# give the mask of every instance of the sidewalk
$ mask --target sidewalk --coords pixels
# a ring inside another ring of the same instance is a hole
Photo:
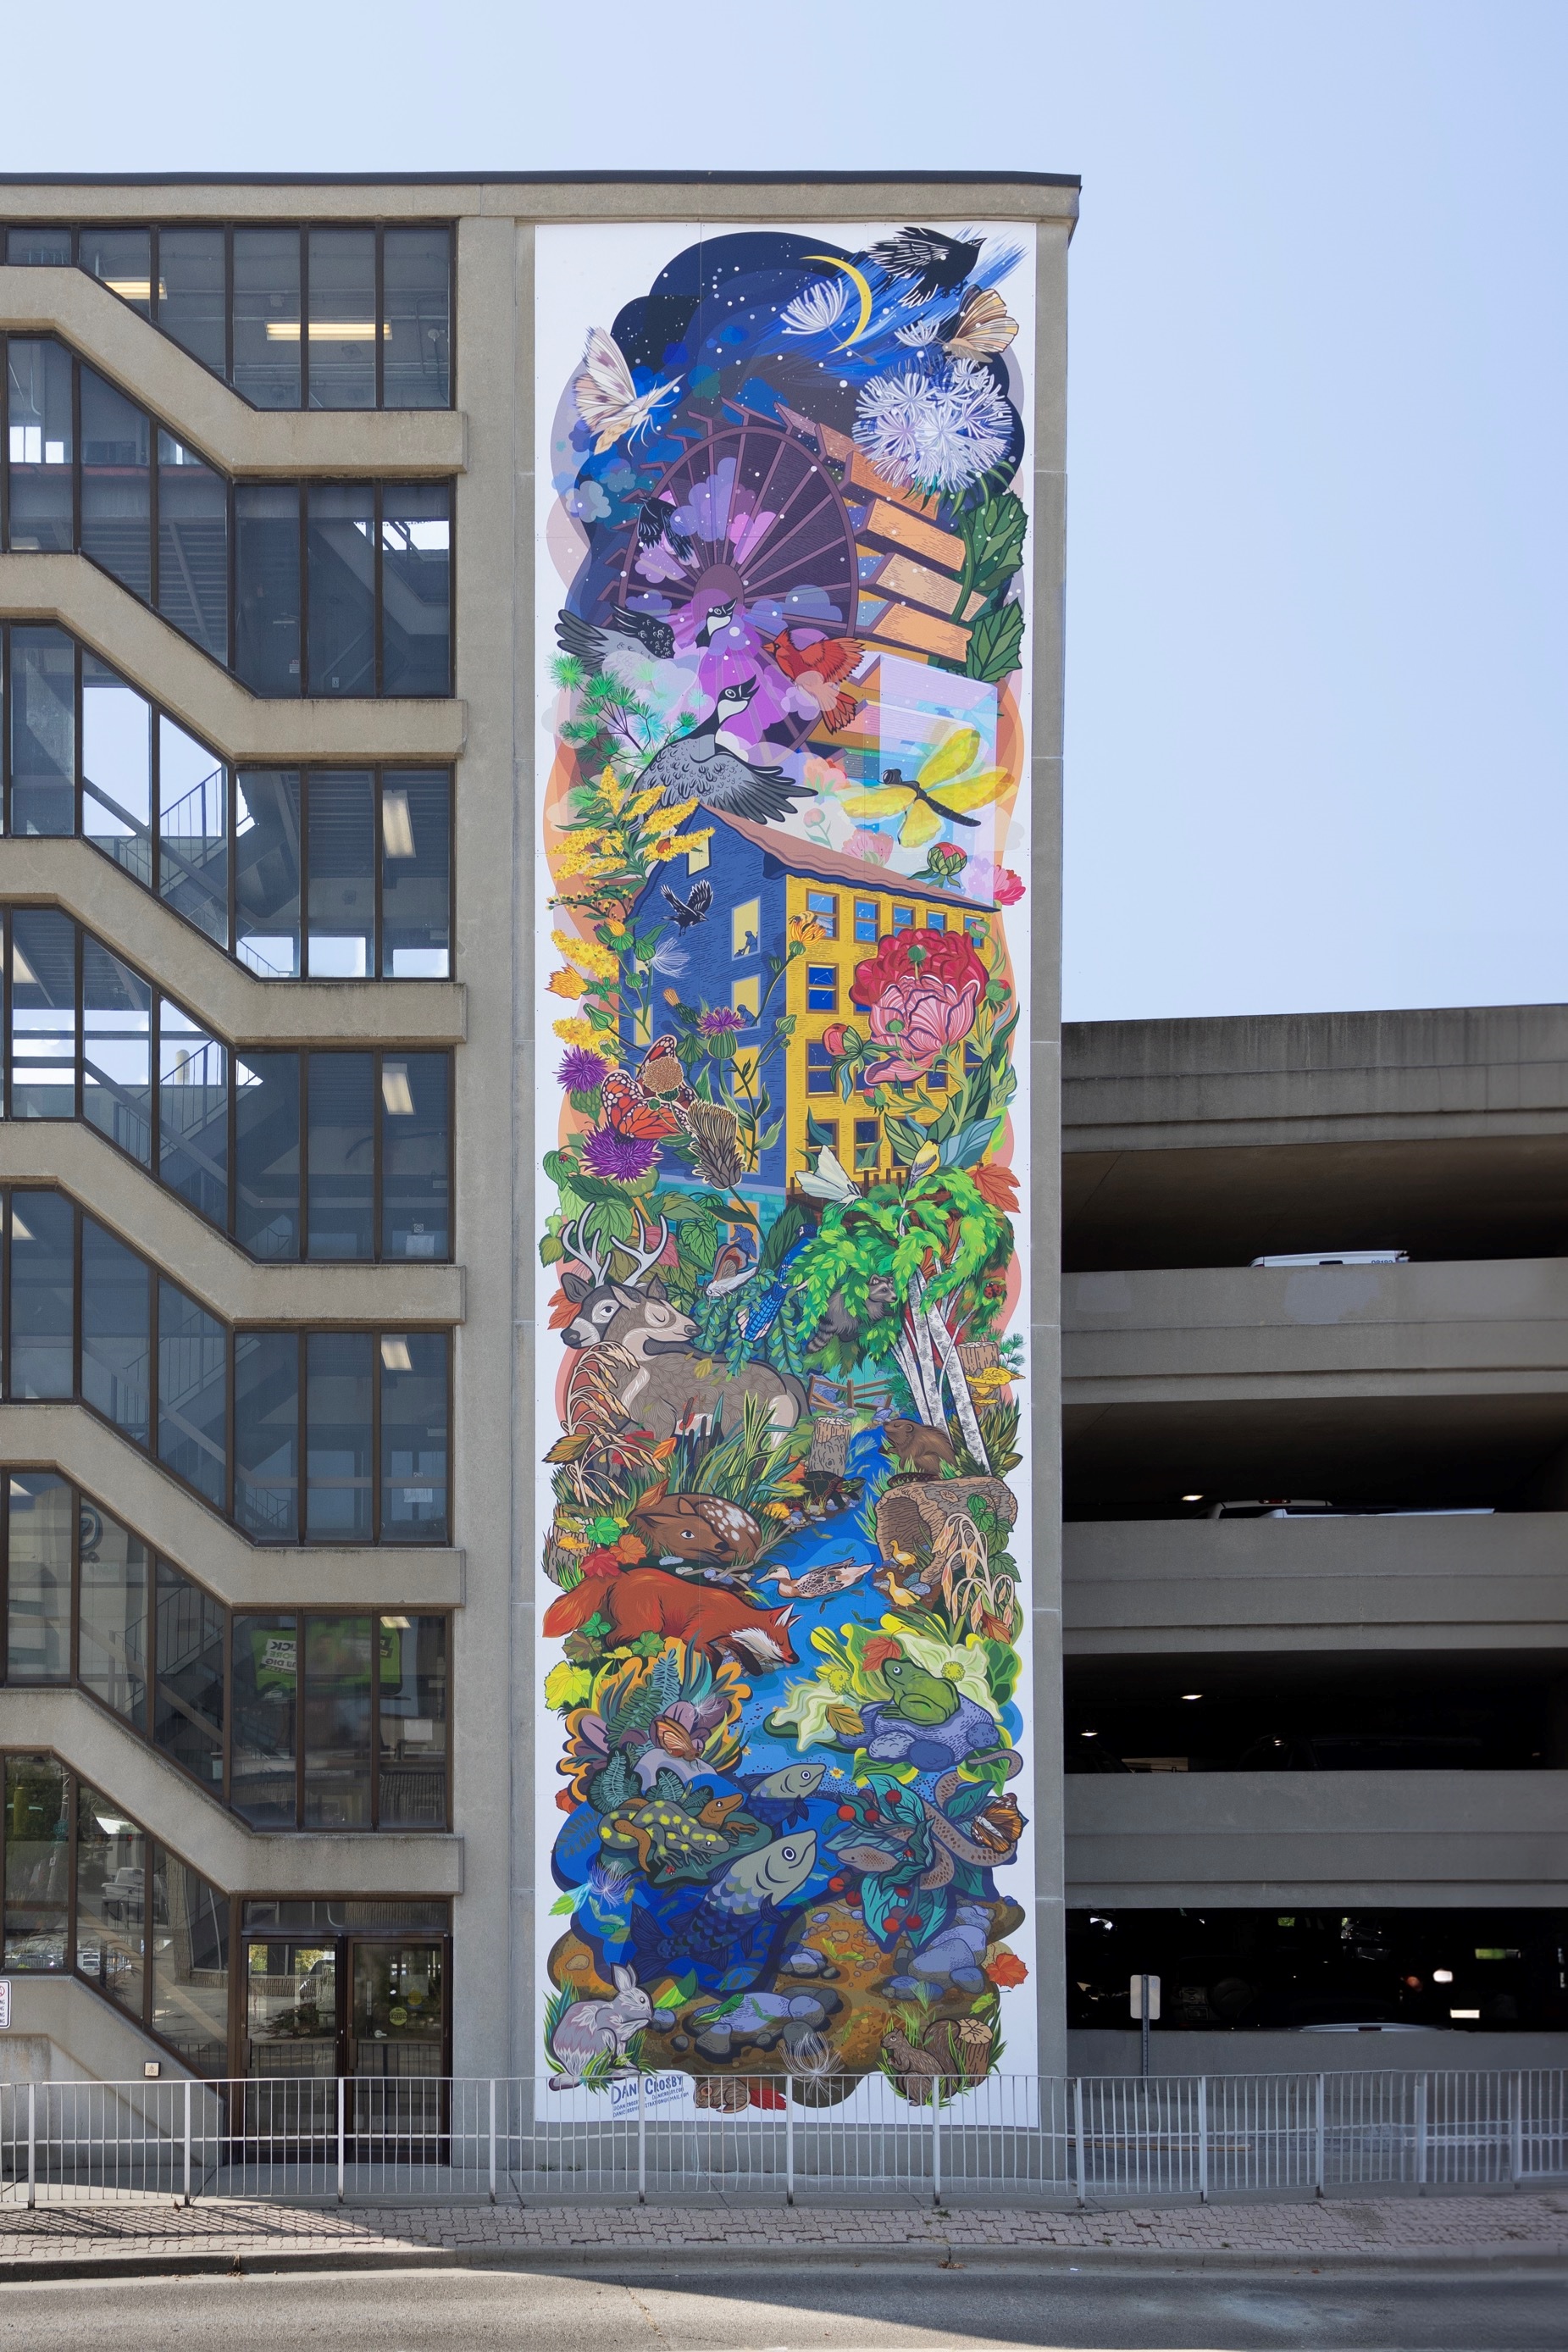
[[[496,2265],[555,2269],[696,2271],[795,2258],[817,2266],[899,2263],[1092,2268],[1376,2269],[1435,2263],[1506,2268],[1568,2267],[1568,2188],[1542,2193],[1147,2208],[1077,2213],[1030,2208],[821,2205],[585,2206],[533,2205],[312,2208],[255,2202],[202,2201],[189,2208],[151,2200],[0,2209],[0,2279],[212,2272]]]

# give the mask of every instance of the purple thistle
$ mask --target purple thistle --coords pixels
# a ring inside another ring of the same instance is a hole
[[[622,1135],[610,1128],[594,1129],[582,1145],[582,1166],[588,1173],[608,1181],[632,1181],[648,1173],[658,1157],[657,1142],[645,1139]]]
[[[747,1024],[744,1015],[732,1008],[720,1006],[702,1013],[697,1024],[702,1034],[711,1036],[742,1030]]]
[[[571,1093],[587,1093],[598,1087],[608,1073],[609,1065],[599,1054],[588,1048],[571,1047],[565,1054],[558,1070],[558,1079],[563,1088]]]

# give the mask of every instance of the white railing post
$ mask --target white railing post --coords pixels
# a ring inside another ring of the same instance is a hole
[[[1428,2169],[1428,2093],[1429,2076],[1424,2074],[1417,2078],[1416,2084],[1416,2179],[1418,2186],[1427,2185]]]
[[[1073,2079],[1075,2157],[1078,2202],[1081,2207],[1086,2203],[1086,2180],[1082,2082],[1081,2076]]]
[[[1326,2078],[1321,2073],[1316,2079],[1314,2175],[1315,2194],[1321,2199],[1325,2193],[1326,2155]]]
[[[1512,2185],[1518,2186],[1523,2175],[1523,2076],[1516,2071],[1511,2079],[1510,2129],[1510,2179]]]
[[[183,2203],[188,2207],[191,2202],[192,2146],[192,2079],[187,2075],[183,2086]]]
[[[787,2081],[785,2087],[784,2124],[785,2127],[786,2200],[788,2205],[793,2206],[795,2185],[793,2106]]]
[[[1198,2078],[1197,2089],[1198,2191],[1201,2201],[1207,2201],[1208,2191],[1208,2130],[1207,2109],[1207,2077],[1203,2075]]]
[[[640,2070],[637,2077],[638,2092],[637,2124],[638,2170],[638,2202],[643,2205],[646,2200],[646,2156],[645,2109],[643,2075]]]
[[[941,2207],[942,2195],[941,2107],[942,2104],[941,2081],[939,2077],[932,2084],[932,2175],[934,2205]]]
[[[490,2078],[488,2088],[488,2172],[489,2201],[494,2205],[497,2200],[497,2085],[495,2078]]]
[[[345,2128],[346,2088],[344,2077],[339,2076],[337,2081],[337,2200],[340,2203],[344,2201],[345,2190]]]
[[[36,2084],[30,2080],[27,2085],[27,2146],[26,2203],[29,2210],[36,2206]]]

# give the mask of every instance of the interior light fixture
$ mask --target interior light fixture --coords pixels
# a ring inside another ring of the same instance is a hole
[[[1479,2022],[1481,2011],[1478,2009],[1451,2008],[1449,2011],[1450,2021]]]
[[[386,856],[395,858],[413,858],[416,853],[407,792],[402,789],[383,790],[382,814],[383,845]]]
[[[381,1341],[381,1354],[383,1366],[388,1370],[397,1372],[408,1372],[413,1370],[412,1360],[407,1339],[402,1337],[383,1336]]]
[[[150,278],[108,278],[102,281],[110,291],[128,301],[150,301],[152,289]],[[160,299],[166,299],[167,286],[161,280],[158,289]]]
[[[1198,1700],[1204,1696],[1201,1692],[1191,1692],[1179,1695],[1181,1699],[1187,1702]]]
[[[382,1087],[384,1107],[390,1116],[413,1116],[414,1109],[405,1064],[386,1063],[382,1065]]]
[[[1190,1493],[1182,1495],[1181,1499],[1184,1503],[1195,1503],[1202,1501],[1204,1498],[1201,1493]]]
[[[1442,1984],[1448,1984],[1454,1982],[1454,1976],[1451,1970],[1441,1969],[1437,1969],[1433,1970],[1433,1982]]]
[[[400,1630],[410,1630],[411,1621],[407,1615],[399,1614],[383,1616],[382,1622],[385,1628]]]
[[[307,329],[310,341],[373,341],[377,336],[374,320],[310,320]],[[301,335],[300,321],[267,321],[267,337],[269,341],[298,342]],[[390,341],[393,332],[389,320],[382,328],[382,340]]]
[[[1086,1730],[1080,1733],[1080,1737],[1085,1738],[1092,1738],[1097,1737],[1097,1732],[1093,1730]]]

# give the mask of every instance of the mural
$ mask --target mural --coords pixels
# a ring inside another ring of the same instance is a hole
[[[540,866],[541,1326],[541,1599],[546,1710],[538,1749],[544,2063],[556,2088],[680,2076],[698,2106],[840,2103],[877,2073],[918,2104],[1033,2063],[1027,1737],[1022,1124],[1016,1097],[1027,961],[1027,376],[1033,254],[1027,231],[893,224],[841,232],[554,228],[538,236],[537,409],[549,491],[540,544],[540,722],[552,740]]]

